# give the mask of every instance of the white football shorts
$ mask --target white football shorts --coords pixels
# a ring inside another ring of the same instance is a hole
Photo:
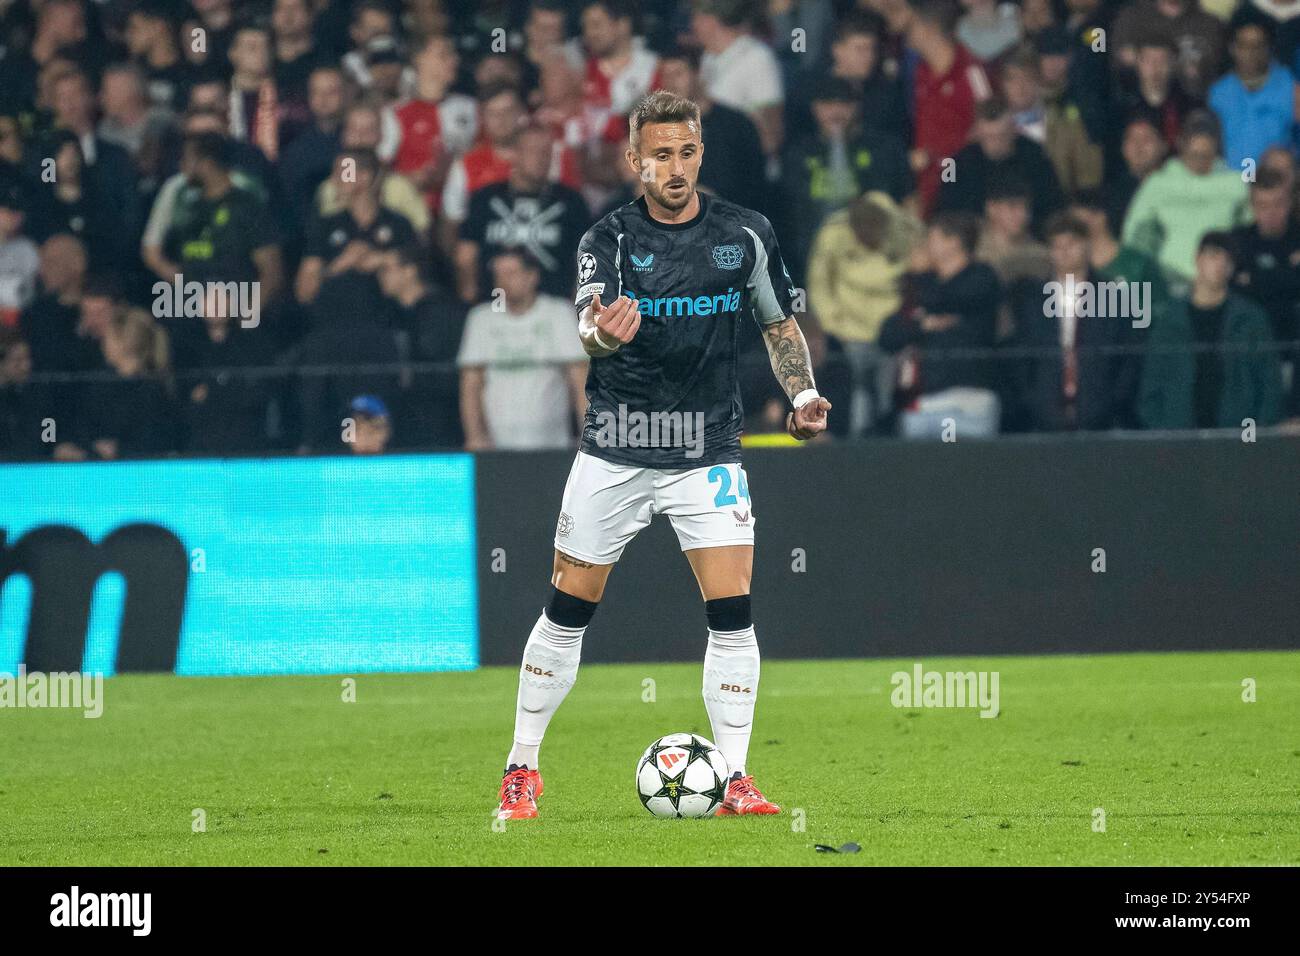
[[[556,549],[573,557],[596,564],[615,564],[630,540],[658,514],[668,515],[683,551],[731,545],[753,545],[755,520],[745,471],[739,463],[709,465],[687,470],[659,470],[611,463],[579,451],[566,483],[554,544]]]

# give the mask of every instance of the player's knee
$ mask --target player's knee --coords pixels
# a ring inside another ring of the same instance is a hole
[[[553,624],[567,628],[586,628],[593,616],[599,603],[585,600],[552,587],[551,596],[545,608],[545,615]]]
[[[752,626],[750,594],[739,595],[705,601],[705,607],[709,630],[718,632],[741,631]]]

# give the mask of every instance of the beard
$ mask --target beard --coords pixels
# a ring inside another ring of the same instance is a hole
[[[645,191],[657,204],[666,209],[675,212],[685,207],[691,200],[695,193],[695,185],[689,181],[681,180],[687,185],[685,189],[670,193],[666,191],[667,183],[663,188],[657,183],[645,183]]]

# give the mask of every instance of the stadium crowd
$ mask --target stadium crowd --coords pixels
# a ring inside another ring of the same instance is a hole
[[[1296,374],[1300,255],[1296,173],[1300,0],[961,0],[681,0],[642,4],[618,0],[0,0],[0,457],[75,460],[162,455],[570,446],[583,412],[586,359],[574,329],[575,246],[586,229],[612,207],[636,199],[640,183],[624,161],[627,111],[656,87],[694,98],[703,108],[703,189],[767,214],[797,288],[821,391],[835,402],[834,436],[967,434],[1075,430],[1229,428],[1300,420]],[[782,431],[785,409],[756,328],[745,336],[742,388],[751,431]]]

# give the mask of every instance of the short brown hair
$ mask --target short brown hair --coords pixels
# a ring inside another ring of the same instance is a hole
[[[973,254],[979,238],[980,228],[979,220],[972,214],[959,211],[944,211],[936,214],[929,225],[929,229],[938,231],[957,240],[967,255]]]
[[[1058,235],[1067,234],[1085,241],[1089,238],[1089,234],[1086,224],[1067,210],[1063,210],[1054,214],[1048,219],[1044,231],[1044,236],[1049,242]]]
[[[642,127],[648,124],[684,122],[694,123],[702,138],[702,128],[700,108],[695,102],[664,90],[655,90],[640,99],[634,107],[629,116],[629,140],[634,149],[639,148],[639,133]]]

